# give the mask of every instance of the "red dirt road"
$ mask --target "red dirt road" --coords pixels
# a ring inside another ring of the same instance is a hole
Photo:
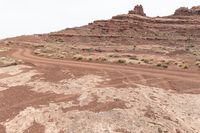
[[[113,64],[102,64],[96,63],[82,62],[67,60],[50,59],[48,58],[40,57],[33,55],[31,50],[29,49],[24,49],[20,48],[22,49],[17,49],[13,54],[12,52],[12,56],[18,59],[33,63],[46,64],[58,65],[71,67],[76,68],[82,68],[100,70],[105,70],[114,71],[122,73],[126,73],[122,75],[124,76],[125,75],[130,75],[125,77],[130,78],[128,77],[132,75],[133,77],[133,74],[151,75],[151,76],[159,78],[166,78],[178,80],[185,81],[193,83],[200,83],[200,73],[190,72],[186,71],[182,71],[164,70],[150,68],[146,68],[142,67],[140,68],[137,66],[125,66]]]
[[[110,72],[113,74],[109,74],[111,78],[111,82],[110,82],[103,86],[109,86],[113,87],[120,86],[122,85],[124,80],[130,85],[134,85],[134,83],[136,83],[154,87],[156,87],[168,89],[172,89],[182,93],[199,93],[200,91],[200,74],[199,72],[195,72],[171,70],[164,69],[162,70],[160,69],[135,66],[129,66],[113,64],[104,64],[85,62],[81,62],[69,60],[63,60],[53,59],[36,56],[33,54],[31,49],[19,48],[12,53],[12,56],[16,58],[21,59],[27,62],[39,65],[43,65],[50,66],[48,65],[62,66],[64,67],[76,69],[76,73],[77,72],[84,70],[95,71]]]

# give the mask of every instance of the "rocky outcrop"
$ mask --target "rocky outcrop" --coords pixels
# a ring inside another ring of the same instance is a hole
[[[134,10],[129,11],[129,14],[136,14],[137,15],[146,16],[145,12],[144,14],[143,6],[142,5],[139,5],[135,6]]]
[[[196,7],[192,7],[191,9],[193,13],[193,14],[200,15],[200,6],[194,6]]]
[[[186,7],[182,7],[176,10],[174,14],[174,15],[183,16],[196,15],[200,15],[200,6],[197,6],[193,7],[190,9]]]

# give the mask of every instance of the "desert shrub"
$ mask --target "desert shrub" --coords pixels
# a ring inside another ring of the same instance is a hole
[[[140,60],[147,64],[151,63],[150,62],[150,60],[148,59],[142,59]]]
[[[132,56],[128,59],[133,60],[138,60],[137,56]]]
[[[92,58],[88,58],[88,61],[92,61]]]
[[[109,57],[115,58],[119,58],[121,56],[117,55],[109,55]]]
[[[184,69],[188,69],[189,67],[189,65],[185,63],[181,64],[179,64],[179,67]]]
[[[121,63],[126,63],[126,60],[120,59],[116,62]]]
[[[107,59],[105,58],[101,58],[101,61],[107,61]]]
[[[174,62],[174,65],[178,65],[178,62]]]
[[[55,42],[62,43],[65,41],[63,39],[59,38],[55,40],[57,41]]]
[[[165,61],[165,64],[169,65],[173,63],[173,61],[171,60],[167,60],[169,61]]]
[[[104,61],[102,62],[107,61],[107,59],[102,57],[100,57],[95,60],[97,61]]]
[[[163,64],[159,63],[155,66],[161,67],[162,65]]]
[[[183,69],[188,69],[190,67],[186,64],[184,64],[183,67]]]
[[[78,60],[83,60],[83,57],[79,56],[79,57],[74,56],[76,57],[73,57],[73,59]]]
[[[164,63],[165,62],[161,62],[156,65],[157,67],[168,68],[168,64]]]
[[[167,64],[163,64],[162,67],[164,68],[168,68],[168,65]]]
[[[77,60],[83,60],[83,57],[78,57]]]

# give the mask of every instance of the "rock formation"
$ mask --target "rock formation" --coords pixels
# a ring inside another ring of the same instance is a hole
[[[129,11],[129,14],[136,14],[137,15],[146,16],[145,12],[144,14],[143,6],[142,5],[139,5],[135,6],[134,10]]]
[[[200,15],[200,6],[197,6],[193,7],[190,9],[186,7],[182,7],[176,10],[174,14],[175,15],[183,16],[194,15]]]

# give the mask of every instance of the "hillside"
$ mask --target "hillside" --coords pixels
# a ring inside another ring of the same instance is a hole
[[[200,124],[199,120],[200,116],[200,51],[200,6],[196,6],[191,8],[182,7],[178,9],[171,15],[163,17],[150,17],[146,15],[145,11],[141,5],[137,5],[134,9],[125,14],[115,16],[108,20],[98,20],[81,27],[69,28],[59,31],[46,34],[29,35],[12,38],[8,38],[0,41],[0,129],[0,133],[65,133],[72,132],[77,133],[81,132],[88,133],[164,133],[196,133],[200,132]]]

